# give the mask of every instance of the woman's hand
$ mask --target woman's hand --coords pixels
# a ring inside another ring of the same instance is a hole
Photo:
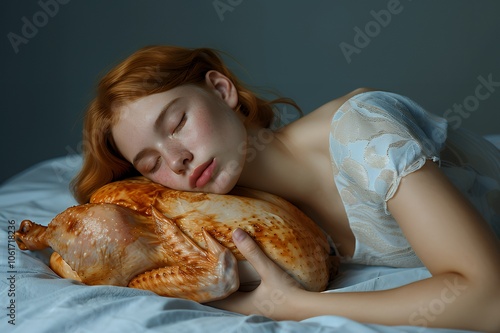
[[[290,310],[293,306],[292,296],[303,290],[298,282],[297,282],[268,257],[253,240],[252,238],[241,229],[237,229],[232,233],[233,241],[241,253],[250,263],[261,277],[261,284],[254,290],[250,292],[236,292],[222,300],[208,303],[208,305],[227,310],[244,314],[260,314],[277,320],[286,319],[290,316]]]

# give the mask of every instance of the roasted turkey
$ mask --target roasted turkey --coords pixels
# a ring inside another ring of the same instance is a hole
[[[89,285],[115,285],[150,290],[160,295],[190,299],[200,302],[206,302],[223,298],[238,289],[250,289],[260,282],[259,276],[247,262],[232,242],[232,231],[239,227],[250,234],[270,258],[286,271],[307,290],[320,291],[325,290],[329,277],[331,265],[330,249],[326,236],[314,222],[293,205],[279,197],[259,191],[236,187],[229,195],[222,195],[171,190],[141,177],[106,184],[92,195],[90,203],[69,208],[58,215],[45,227],[24,219],[15,235],[17,244],[21,250],[40,250],[50,246],[54,251],[50,260],[50,267],[61,277],[74,279]]]

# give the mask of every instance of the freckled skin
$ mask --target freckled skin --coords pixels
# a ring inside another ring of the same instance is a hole
[[[285,200],[270,194],[245,188],[237,188],[227,195],[175,191],[154,183],[142,177],[138,177],[109,184],[96,191],[88,204],[72,207],[57,215],[46,228],[25,219],[16,233],[16,240],[20,249],[39,250],[49,246],[56,252],[51,259],[51,268],[63,277],[72,278],[90,285],[101,284],[126,286],[154,291],[160,295],[192,299],[201,302],[211,301],[225,297],[236,290],[240,284],[236,274],[237,260],[244,263],[244,258],[232,242],[232,231],[239,227],[249,233],[270,257],[308,290],[320,291],[325,289],[329,276],[329,247],[324,233],[303,213]]]

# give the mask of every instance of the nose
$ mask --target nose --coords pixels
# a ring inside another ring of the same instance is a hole
[[[170,151],[168,155],[165,158],[169,167],[174,173],[179,174],[183,174],[187,169],[189,164],[193,158],[192,154],[188,151],[184,149],[176,152]]]

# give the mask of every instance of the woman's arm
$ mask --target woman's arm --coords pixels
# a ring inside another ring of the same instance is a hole
[[[415,325],[500,332],[500,249],[498,241],[482,218],[463,196],[451,184],[434,163],[428,162],[423,168],[403,178],[394,197],[388,201],[388,208],[397,221],[414,250],[432,274],[430,278],[401,287],[384,291],[345,293],[316,293],[303,290],[289,278],[284,279],[284,272],[268,258],[249,237],[238,238],[239,232],[234,235],[236,245],[261,275],[263,283],[254,291],[247,293],[237,293],[212,305],[243,313],[259,313],[278,320],[285,319],[299,320],[318,315],[340,315],[357,321],[390,325]]]

